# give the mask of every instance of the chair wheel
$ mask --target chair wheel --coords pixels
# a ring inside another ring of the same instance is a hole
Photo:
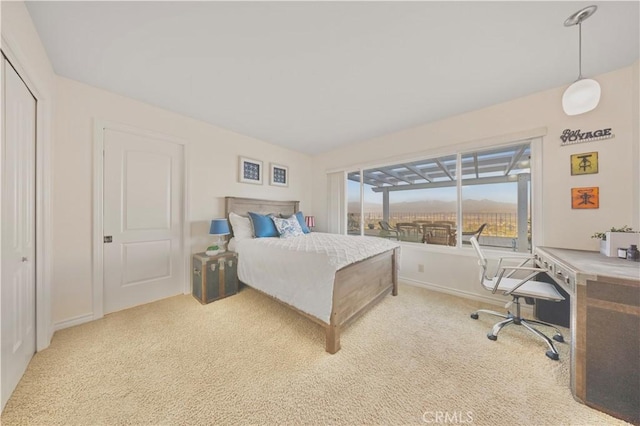
[[[561,334],[557,334],[553,336],[553,338],[554,340],[561,343],[566,342]]]
[[[493,333],[488,333],[487,336],[488,339],[494,341],[496,341],[498,337],[492,334]]]
[[[546,356],[553,360],[559,360],[559,356],[558,354],[553,352],[553,351],[550,350],[545,352]]]
[[[477,313],[474,313],[469,316],[473,319],[476,319],[476,321],[479,317]]]

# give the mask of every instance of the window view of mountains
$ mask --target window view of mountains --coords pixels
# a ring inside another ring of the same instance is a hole
[[[457,209],[455,201],[427,200],[422,201],[410,201],[406,202],[390,203],[390,214],[411,212],[420,213],[442,213],[455,212]],[[463,200],[462,207],[464,213],[517,213],[517,204],[513,203],[500,202],[486,199],[480,200]],[[364,213],[371,213],[382,212],[382,203],[370,203],[364,202]],[[359,201],[350,201],[348,204],[348,211],[352,213],[359,213],[360,209],[359,205]]]

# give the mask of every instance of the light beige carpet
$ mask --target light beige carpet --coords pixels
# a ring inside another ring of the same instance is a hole
[[[495,320],[486,316],[475,322],[468,315],[479,303],[404,285],[398,297],[388,297],[342,333],[342,350],[333,356],[324,352],[324,332],[319,326],[247,287],[237,295],[203,306],[190,296],[179,296],[105,316],[104,319],[57,332],[49,349],[35,355],[27,371],[2,414],[2,425],[27,424],[47,425],[149,424],[200,425],[249,424],[445,424],[508,425],[569,425],[624,424],[613,418],[573,401],[568,386],[568,345],[559,343],[561,362],[550,361],[544,354],[545,346],[518,327],[504,329],[496,343],[484,337]]]

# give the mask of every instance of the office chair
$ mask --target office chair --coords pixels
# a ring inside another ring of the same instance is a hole
[[[487,275],[487,260],[482,251],[476,237],[472,236],[470,241],[476,252],[482,269],[480,277],[482,287],[494,294],[499,291],[506,296],[512,296],[512,301],[506,304],[507,310],[512,304],[516,306],[515,313],[508,311],[506,315],[494,311],[481,309],[471,314],[471,318],[477,319],[480,312],[504,318],[503,320],[495,324],[487,336],[491,340],[497,340],[499,332],[505,327],[512,324],[521,325],[546,343],[549,348],[545,355],[554,360],[559,360],[559,355],[552,340],[532,325],[536,324],[546,326],[555,330],[554,340],[558,342],[564,342],[563,336],[555,326],[541,321],[521,318],[519,298],[524,297],[527,302],[531,299],[541,299],[558,302],[565,299],[554,286],[548,283],[535,281],[531,279],[540,272],[548,272],[544,268],[523,266],[533,258],[527,258],[517,266],[502,266],[503,257],[500,260],[495,274],[492,278]],[[525,271],[530,273],[524,279],[510,278],[517,271]]]

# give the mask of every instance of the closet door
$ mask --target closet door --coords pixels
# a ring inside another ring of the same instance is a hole
[[[1,305],[1,402],[3,408],[26,369],[35,351],[36,334],[35,325],[35,154],[36,128],[36,100],[8,61],[2,57],[2,118],[1,185],[2,189],[1,210]]]

